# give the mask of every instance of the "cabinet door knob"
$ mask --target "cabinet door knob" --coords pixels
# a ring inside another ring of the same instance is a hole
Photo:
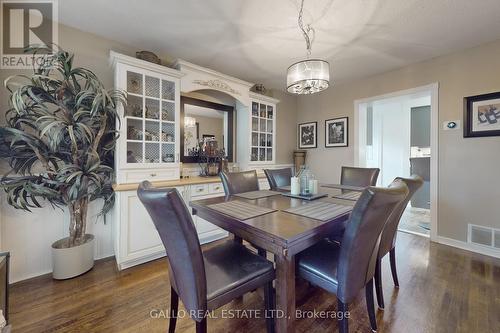
[[[152,177],[154,177],[158,174],[154,173],[151,173],[150,176]]]

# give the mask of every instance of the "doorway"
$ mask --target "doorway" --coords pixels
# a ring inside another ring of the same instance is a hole
[[[355,101],[355,163],[362,167],[376,167],[380,169],[378,181],[378,186],[388,186],[397,176],[408,177],[412,174],[417,174],[424,179],[424,185],[413,196],[400,222],[399,230],[421,235],[435,239],[437,219],[437,136],[438,132],[437,103],[438,85],[434,84],[428,86],[420,87]]]

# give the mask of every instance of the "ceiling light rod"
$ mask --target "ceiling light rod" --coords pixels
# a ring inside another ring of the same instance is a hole
[[[310,24],[304,25],[303,18],[303,14],[304,0],[302,0],[299,12],[298,21],[298,25],[306,41],[307,55],[307,59],[291,65],[287,71],[287,91],[291,93],[300,94],[312,94],[328,88],[329,84],[329,64],[325,60],[317,59],[310,59],[312,51],[312,44],[315,38],[315,31]]]

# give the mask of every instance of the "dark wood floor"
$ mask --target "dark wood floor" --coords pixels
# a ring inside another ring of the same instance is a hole
[[[379,332],[500,332],[500,260],[474,254],[449,247],[431,243],[425,238],[403,233],[398,236],[397,259],[401,289],[394,289],[390,275],[388,259],[384,259],[384,290],[386,298],[386,309],[377,313]],[[53,281],[49,275],[14,284],[11,290],[11,323],[15,332],[167,332],[167,319],[150,319],[151,310],[168,310],[169,285],[166,260],[159,260],[132,268],[121,272],[117,271],[113,259],[98,262],[94,269],[81,277],[65,281]],[[337,303],[335,296],[298,282],[297,308],[301,310],[336,311]],[[265,332],[265,319],[208,319],[208,332]],[[363,291],[351,307],[350,332],[370,332]],[[297,323],[297,332],[337,332],[337,322],[331,319],[299,319]],[[263,309],[262,293],[255,292],[245,296],[244,301],[227,304],[223,309]],[[194,332],[194,323],[188,319],[179,319],[176,332]],[[219,318],[222,314],[220,310],[215,313]]]

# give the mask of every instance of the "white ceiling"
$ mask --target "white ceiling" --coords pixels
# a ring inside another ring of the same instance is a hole
[[[134,46],[141,50],[151,50],[160,55],[169,55],[220,71],[248,81],[264,83],[268,88],[284,89],[286,69],[289,65],[305,56],[305,43],[297,25],[299,0],[151,0],[133,1],[111,0],[59,0],[59,19],[64,24]],[[313,45],[313,57],[326,58],[331,63],[331,73],[335,82],[374,74],[477,45],[500,38],[500,0],[306,0],[304,21],[312,24],[316,31],[316,39]]]

